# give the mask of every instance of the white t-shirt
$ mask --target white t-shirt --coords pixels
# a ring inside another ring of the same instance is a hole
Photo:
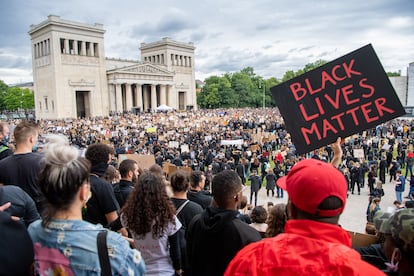
[[[182,226],[180,222],[176,216],[174,216],[175,221],[175,225],[172,223],[169,224],[164,234],[158,239],[154,239],[151,232],[147,233],[143,239],[137,239],[136,235],[132,233],[136,249],[140,251],[142,256],[144,259],[146,267],[146,275],[172,275],[175,273],[169,253],[169,248],[168,237],[176,233]]]

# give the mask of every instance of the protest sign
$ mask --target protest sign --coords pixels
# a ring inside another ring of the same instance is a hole
[[[169,148],[178,148],[179,146],[179,142],[177,141],[169,141]]]
[[[155,159],[154,155],[150,155],[132,154],[119,154],[118,157],[119,161],[118,159],[119,165],[123,160],[127,159],[131,159],[136,161],[138,165],[138,167],[144,169],[148,169],[153,165],[155,164]]]
[[[156,126],[154,127],[148,127],[146,130],[147,133],[156,133],[157,131],[157,127]]]
[[[243,143],[243,139],[238,139],[234,140],[221,140],[221,145],[242,145]]]
[[[181,153],[188,152],[189,152],[189,145],[188,144],[184,144],[180,146],[181,150]]]
[[[354,149],[353,152],[354,157],[359,159],[361,160],[365,158],[364,151],[363,149]]]
[[[333,142],[339,137],[346,137],[405,114],[405,110],[401,104],[371,44],[370,44],[295,78],[271,88],[272,93],[276,103],[285,122],[286,128],[291,135],[297,154],[303,154]]]

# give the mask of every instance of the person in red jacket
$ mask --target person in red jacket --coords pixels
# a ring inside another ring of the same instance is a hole
[[[287,176],[280,178],[277,184],[287,191],[289,197],[288,206],[289,219],[285,227],[285,233],[251,244],[240,250],[230,263],[225,273],[226,276],[249,275],[346,275],[386,275],[378,269],[362,260],[358,252],[352,249],[350,235],[338,225],[339,218],[345,207],[347,196],[347,184],[345,178],[338,169],[331,164],[315,159],[306,159],[297,163],[292,169]],[[338,143],[337,153],[342,154],[340,147]]]

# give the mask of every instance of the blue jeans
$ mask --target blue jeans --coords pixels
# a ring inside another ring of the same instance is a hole
[[[277,197],[283,198],[284,194],[283,188],[282,190],[281,188],[277,186]]]
[[[403,202],[402,197],[402,192],[396,191],[396,200],[398,200],[401,204]]]
[[[407,165],[406,168],[405,178],[407,178],[408,172],[410,172],[410,177],[412,177],[413,176],[412,165]]]

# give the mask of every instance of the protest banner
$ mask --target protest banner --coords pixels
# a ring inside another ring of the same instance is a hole
[[[405,110],[401,104],[371,44],[369,44],[361,48],[324,65],[271,88],[272,94],[285,122],[286,128],[291,135],[297,154],[303,154],[333,142],[339,137],[344,138],[405,114]]]
[[[220,144],[223,145],[242,145],[243,143],[243,139],[237,139],[235,140],[221,140]]]
[[[180,146],[181,152],[181,153],[185,152],[189,152],[189,145],[188,144],[184,144]]]
[[[179,142],[177,141],[169,141],[169,146],[168,144],[169,148],[179,148]]]
[[[167,177],[168,176],[170,175],[177,170],[177,166],[171,163],[167,162],[166,161],[163,165],[163,170]]]
[[[150,155],[132,154],[119,154],[118,157],[118,164],[120,164],[123,160],[128,159],[135,160],[137,163],[139,168],[145,169],[149,169],[154,163],[155,165],[155,159],[154,155]]]
[[[365,158],[364,151],[363,149],[354,149],[353,152],[354,157],[359,159],[361,160]]]
[[[147,133],[156,133],[157,131],[157,127],[156,126],[154,127],[148,127],[146,130]]]

